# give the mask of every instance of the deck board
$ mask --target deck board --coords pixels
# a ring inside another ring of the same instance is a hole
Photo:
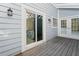
[[[38,45],[38,46],[24,52],[20,54],[17,55],[20,56],[79,56],[79,40],[72,39],[59,37],[57,37],[44,43],[40,45]]]
[[[60,42],[56,43],[56,45],[52,46],[50,48],[48,48],[48,50],[45,53],[41,54],[42,56],[45,56],[45,55],[51,55],[51,53],[53,53],[54,51],[57,47],[60,46],[61,43],[63,43],[64,40],[61,40]],[[55,44],[55,43],[54,43]],[[51,52],[52,51],[52,52]]]
[[[53,50],[49,51],[52,53],[49,54],[51,55],[55,55],[61,47],[65,44],[64,39],[61,44],[58,44],[56,48],[55,47],[55,51],[54,49],[53,52],[51,52]]]
[[[58,51],[55,55],[56,56],[60,56],[62,52],[63,52],[67,45],[70,41],[68,39],[67,41]]]

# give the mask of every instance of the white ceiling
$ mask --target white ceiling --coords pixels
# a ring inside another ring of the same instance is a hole
[[[79,8],[79,3],[53,3],[53,5],[57,8]]]

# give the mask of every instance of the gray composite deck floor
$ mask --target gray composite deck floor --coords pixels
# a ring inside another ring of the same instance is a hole
[[[53,39],[46,42],[42,44],[27,51],[23,52],[24,53],[17,55],[20,56],[79,56],[79,40],[66,38],[57,37]]]

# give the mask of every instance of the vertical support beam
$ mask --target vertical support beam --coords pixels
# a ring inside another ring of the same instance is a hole
[[[58,36],[60,36],[61,30],[60,22],[59,13],[59,8],[58,11]]]

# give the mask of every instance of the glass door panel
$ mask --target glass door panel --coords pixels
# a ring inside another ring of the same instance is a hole
[[[26,25],[27,29],[26,27],[27,40],[26,39],[28,45],[29,44],[30,44],[36,41],[35,38],[35,14],[28,12],[27,13]]]
[[[42,26],[43,16],[39,15],[37,15],[37,41],[39,41],[43,39],[43,37],[42,30],[43,32],[42,28],[43,24]]]
[[[67,20],[61,20],[61,34],[67,34]]]

